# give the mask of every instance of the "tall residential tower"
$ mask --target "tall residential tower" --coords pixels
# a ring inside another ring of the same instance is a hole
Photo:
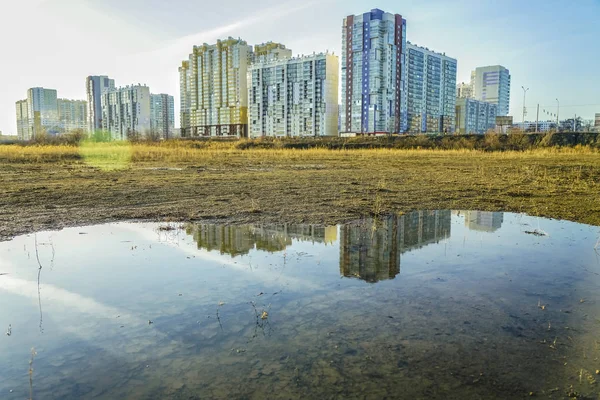
[[[247,136],[248,117],[247,119],[248,97],[247,77],[248,67],[252,60],[252,47],[240,39],[229,38],[210,45],[194,46],[188,60],[184,61],[179,69],[180,76],[181,116],[181,127],[183,136]]]
[[[343,132],[369,133],[379,132],[398,133],[406,131],[407,123],[405,68],[406,36],[406,21],[401,15],[388,13],[378,9],[374,9],[367,13],[346,17],[343,21],[342,46],[342,110],[343,114],[341,123]]]
[[[450,57],[413,44],[408,41],[407,48],[407,87],[408,133],[454,133],[455,122],[457,60]]]
[[[53,89],[47,89],[38,87],[29,89],[27,93],[27,99],[29,126],[30,138],[44,134],[55,134],[60,133],[60,127],[58,115],[57,91]]]
[[[103,92],[114,89],[115,87],[115,81],[105,76],[87,76],[86,81],[87,107],[88,129],[91,132],[102,129],[102,112],[101,97]]]
[[[17,133],[19,140],[29,140],[31,134],[29,128],[29,123],[28,110],[27,99],[23,100],[16,101],[16,109],[17,129]]]
[[[509,112],[510,99],[511,77],[509,70],[502,66],[496,65],[497,66],[477,67],[474,74],[473,97],[477,100],[498,105],[498,116],[507,116]]]
[[[134,85],[105,91],[101,94],[102,117],[102,130],[110,132],[112,138],[116,140],[125,140],[129,138],[143,136],[149,133],[151,128],[150,97],[150,91],[148,87],[144,85]]]
[[[150,114],[151,132],[159,138],[166,139],[172,138],[174,134],[174,97],[167,94],[150,94]]]

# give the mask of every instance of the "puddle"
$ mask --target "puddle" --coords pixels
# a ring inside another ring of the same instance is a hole
[[[130,398],[159,399],[230,398],[438,398],[442,399],[543,397],[560,399],[575,394],[597,399],[600,362],[600,261],[594,247],[598,240],[598,227],[505,213],[433,211],[356,222],[332,228],[306,225],[178,225],[121,223],[26,235],[0,244],[0,399],[33,399]]]

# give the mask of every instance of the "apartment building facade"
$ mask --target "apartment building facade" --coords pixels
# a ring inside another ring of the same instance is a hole
[[[498,110],[498,106],[494,104],[467,98],[458,98],[456,101],[456,132],[463,134],[483,134],[491,129],[495,129],[497,123],[495,123]]]
[[[174,97],[167,94],[150,94],[151,101],[150,104],[150,115],[151,131],[154,136],[164,139],[168,139],[173,137],[175,128],[174,121],[175,117],[174,104]]]
[[[510,100],[511,76],[509,70],[504,67],[499,65],[494,66],[478,67],[474,72],[473,81],[473,99],[497,105],[498,109],[497,111],[499,116],[507,116],[509,112]]]
[[[147,135],[151,130],[150,95],[150,91],[148,87],[144,85],[132,85],[124,87],[117,88],[103,92],[101,96],[102,114],[102,129],[110,133],[111,137],[116,140],[125,140],[131,137]]]
[[[40,135],[48,134],[53,135],[57,134],[61,132],[58,116],[57,91],[53,89],[47,89],[40,87],[28,89],[27,95],[28,119],[30,138]]]
[[[407,127],[407,120],[405,68],[406,40],[406,21],[401,15],[388,13],[378,9],[374,9],[369,12],[344,18],[342,30],[342,63],[341,67],[342,89],[342,132],[373,133],[379,132],[394,133],[404,132]]]
[[[88,120],[88,130],[91,132],[102,129],[102,105],[101,103],[102,93],[106,91],[115,89],[115,81],[106,76],[88,76],[86,80],[87,116]]]
[[[454,133],[455,125],[457,61],[441,53],[437,53],[426,48],[407,42],[407,99],[408,133]]]
[[[338,136],[338,112],[339,58],[333,54],[322,53],[294,58],[272,58],[268,61],[259,62],[251,66],[248,73],[249,137],[274,136],[278,137],[291,136]]]
[[[182,135],[187,136],[234,136],[243,137],[247,136],[247,125],[248,93],[247,78],[248,68],[252,60],[252,47],[240,39],[231,38],[220,40],[215,44],[211,45],[194,46],[188,60],[184,61],[179,69],[181,97],[180,102]]]
[[[472,83],[466,83],[462,82],[457,85],[457,98],[473,98],[473,88],[471,84]]]
[[[16,109],[17,131],[17,135],[20,140],[29,140],[31,137],[31,133],[29,129],[29,123],[28,108],[27,99],[23,100],[16,101]]]
[[[87,110],[88,112],[87,102],[83,100],[76,100],[62,99],[58,98],[57,101],[59,125],[61,131],[66,133],[76,131],[88,131],[89,125],[88,126]]]

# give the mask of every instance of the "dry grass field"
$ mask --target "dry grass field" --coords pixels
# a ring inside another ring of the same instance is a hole
[[[582,146],[563,148],[552,147],[522,151],[485,152],[478,150],[324,149],[246,148],[235,142],[190,142],[175,141],[156,144],[94,143],[76,145],[0,145],[0,239],[36,230],[128,219],[185,221],[200,220],[275,222],[335,223],[375,214],[399,213],[424,209],[467,209],[521,212],[600,225],[600,155],[597,148]]]

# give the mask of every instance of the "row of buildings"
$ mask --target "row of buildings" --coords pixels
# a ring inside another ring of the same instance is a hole
[[[471,72],[471,79],[469,83],[461,83],[457,85],[456,118],[456,132],[463,134],[481,134],[496,128],[496,116],[507,116],[509,112],[510,99],[511,77],[509,70],[502,66],[494,66],[480,67]]]
[[[195,47],[179,68],[180,86],[180,120],[182,136],[231,136],[255,138],[265,136],[333,136],[345,134],[452,133],[482,133],[495,126],[495,116],[508,114],[510,79],[508,70],[499,66],[478,68],[472,75],[471,83],[458,85],[457,96],[457,59],[407,41],[407,21],[400,15],[374,9],[366,13],[345,17],[342,22],[341,58],[329,52],[293,57],[292,51],[282,44],[272,42],[251,46],[245,40],[231,38]],[[84,113],[76,114],[67,104],[61,123],[58,101],[50,99],[52,91],[41,88],[31,89],[40,93],[38,104],[35,96],[28,96],[27,105],[17,102],[17,118],[20,138],[28,139],[42,132],[54,134],[75,129],[106,130],[116,139],[125,139],[133,134],[154,135],[164,138],[172,137],[174,128],[174,102],[172,96],[151,94],[147,86],[135,85],[117,88],[114,81],[105,76],[89,76],[86,81],[87,102],[75,103]]]
[[[135,135],[151,136],[155,138],[169,139],[175,135],[175,122],[174,97],[167,94],[152,94],[148,86],[139,84],[116,88],[114,81],[106,76],[89,76],[86,80],[86,90],[88,102],[88,130],[92,132],[100,130],[109,133],[113,139],[124,140]]]
[[[85,101],[79,100],[73,100],[58,98],[57,91],[52,89],[36,88],[32,88],[27,91],[27,99],[16,101],[17,134],[20,139],[27,140],[42,132],[49,134],[54,134],[87,128],[87,106]]]
[[[55,135],[77,131],[88,132],[102,131],[109,132],[112,138],[118,140],[126,139],[133,134],[152,135],[159,138],[168,138],[174,135],[175,126],[174,97],[164,94],[152,94],[146,85],[135,85],[117,88],[113,80],[105,76],[89,76],[86,80],[87,100],[71,100],[58,98],[56,90],[39,87],[28,89],[27,98],[16,102],[17,133],[20,140],[29,140],[42,135]]]
[[[374,9],[369,12],[344,18],[342,25],[342,58],[328,52],[292,57],[292,51],[282,44],[271,42],[250,47],[245,40],[231,38],[195,47],[179,68],[180,82],[180,112],[182,136],[237,136],[254,138],[265,136],[335,136],[341,134],[416,133],[451,133],[459,129],[465,133],[482,133],[495,126],[495,116],[508,114],[510,75],[504,67],[478,68],[473,77],[474,91],[481,95],[458,96],[470,101],[457,100],[457,60],[448,56],[414,44],[407,40],[407,21],[400,15]]]

